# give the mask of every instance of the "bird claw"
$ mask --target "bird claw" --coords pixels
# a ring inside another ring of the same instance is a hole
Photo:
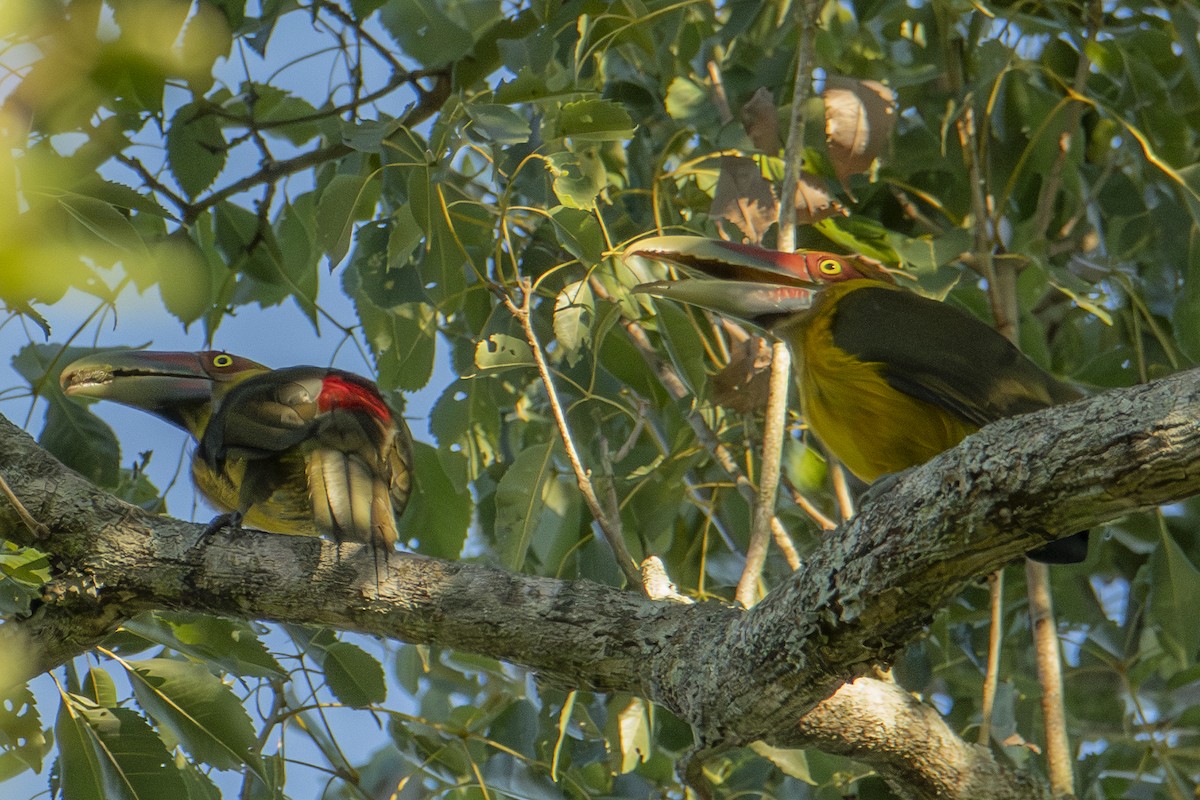
[[[205,529],[203,535],[209,536],[219,532],[224,528],[229,527],[231,533],[236,533],[242,530],[243,513],[236,511],[216,515],[210,522]]]

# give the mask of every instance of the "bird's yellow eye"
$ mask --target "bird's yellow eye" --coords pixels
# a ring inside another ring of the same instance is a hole
[[[224,353],[220,353],[213,357],[213,366],[219,368],[224,368],[232,366],[233,362],[233,358],[228,354]]]
[[[842,270],[842,265],[838,260],[830,258],[824,258],[819,261],[818,268],[822,275],[831,276],[836,276],[841,274]]]

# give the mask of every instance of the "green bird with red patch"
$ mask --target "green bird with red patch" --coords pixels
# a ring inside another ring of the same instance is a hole
[[[190,465],[197,490],[224,513],[213,521],[213,527],[242,525],[279,533],[328,536],[339,542],[360,542],[391,550],[398,539],[396,523],[412,492],[412,441],[406,423],[389,408],[378,388],[366,378],[341,370],[307,365],[275,369],[223,351],[171,352],[123,350],[100,353],[75,361],[63,370],[60,381],[67,395],[110,400],[146,411],[188,431],[198,442]]]

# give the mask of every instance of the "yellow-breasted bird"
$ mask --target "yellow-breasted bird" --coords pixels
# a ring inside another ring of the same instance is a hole
[[[634,290],[699,306],[758,325],[789,343],[797,359],[797,377],[802,413],[810,429],[853,474],[866,482],[922,464],[989,422],[1081,398],[1081,392],[1046,373],[986,323],[950,305],[911,293],[881,279],[884,273],[857,259],[819,251],[784,253],[702,237],[666,236],[637,241],[626,253],[674,265],[708,277],[643,284]],[[1075,563],[1087,557],[1087,531],[1034,550],[1028,557],[1048,563]]]
[[[337,540],[367,543],[390,550],[398,538],[396,519],[406,506],[412,487],[412,443],[406,423],[388,407],[377,387],[365,378],[341,370],[311,366],[272,369],[250,360],[220,351],[170,352],[123,350],[96,354],[73,362],[62,371],[61,384],[68,395],[108,399],[152,413],[188,431],[199,442],[192,457],[192,474],[198,490],[223,513],[212,525],[241,524],[273,532],[306,535],[325,534]]]

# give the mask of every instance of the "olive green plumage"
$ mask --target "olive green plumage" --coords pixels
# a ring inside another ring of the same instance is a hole
[[[955,307],[904,290],[884,280],[881,271],[850,257],[812,251],[788,254],[696,237],[660,237],[639,242],[626,253],[671,263],[706,277],[644,284],[637,290],[705,307],[761,325],[789,343],[798,360],[796,373],[802,413],[810,429],[851,472],[867,483],[923,463],[992,421],[1079,399],[1082,393],[1045,372],[990,326]],[[1029,557],[1052,563],[1081,561],[1086,555],[1086,532],[1035,550]]]
[[[357,541],[391,549],[398,537],[396,523],[412,491],[412,442],[406,424],[389,409],[375,385],[363,378],[337,369],[303,366],[275,370],[224,352],[178,353],[142,351],[116,351],[83,358],[64,369],[61,381],[67,394],[108,399],[148,411],[189,431],[199,441],[190,465],[197,489],[227,516],[217,519],[280,533],[330,536],[339,541]]]

